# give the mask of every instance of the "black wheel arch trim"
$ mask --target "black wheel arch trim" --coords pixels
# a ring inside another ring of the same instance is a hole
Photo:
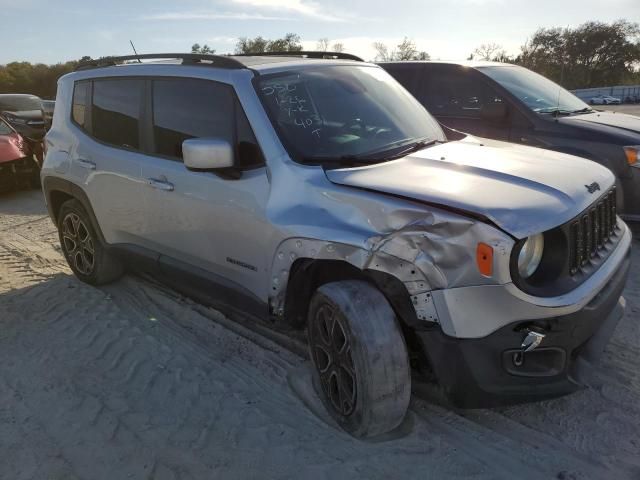
[[[96,217],[90,201],[87,195],[81,187],[74,183],[65,179],[54,177],[45,177],[42,182],[42,187],[46,200],[49,216],[57,226],[57,217],[59,212],[55,211],[52,199],[54,192],[62,192],[77,200],[81,203],[88,215],[93,228],[101,243],[106,244],[105,238]]]

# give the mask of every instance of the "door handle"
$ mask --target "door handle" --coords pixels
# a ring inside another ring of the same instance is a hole
[[[91,170],[95,170],[96,168],[96,163],[92,161],[85,159],[78,158],[77,161],[78,165],[84,168]]]
[[[147,181],[148,185],[152,187],[153,188],[165,191],[173,191],[175,186],[171,183],[163,180],[160,180],[152,178],[148,178]]]

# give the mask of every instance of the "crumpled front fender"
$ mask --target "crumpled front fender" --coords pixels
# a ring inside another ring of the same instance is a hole
[[[404,284],[410,296],[419,320],[438,322],[438,315],[430,292],[460,286],[509,283],[509,257],[514,241],[508,236],[492,226],[448,212],[416,210],[415,215],[407,215],[407,210],[403,208],[401,216],[405,223],[389,233],[374,232],[359,242],[346,243],[301,237],[290,238],[279,244],[272,266],[270,305],[273,312],[281,315],[284,311],[284,305],[289,276],[293,263],[300,258],[344,261],[363,271],[372,270],[392,275]],[[479,242],[487,243],[494,248],[494,274],[489,278],[481,275],[476,264],[476,249]],[[394,223],[392,211],[388,223]]]

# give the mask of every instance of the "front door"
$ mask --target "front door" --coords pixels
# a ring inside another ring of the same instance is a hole
[[[143,164],[142,177],[146,183],[148,220],[147,237],[168,262],[175,260],[223,278],[248,291],[265,302],[268,295],[270,256],[263,247],[271,232],[265,213],[270,187],[263,159],[252,131],[231,86],[213,80],[177,79],[156,79],[151,81],[152,121],[152,153]],[[190,171],[184,165],[182,159],[182,142],[188,138],[214,137],[227,140],[236,146],[236,162],[240,171],[235,174]]]

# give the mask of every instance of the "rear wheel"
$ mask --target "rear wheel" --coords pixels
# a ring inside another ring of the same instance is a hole
[[[79,200],[72,199],[67,201],[61,206],[58,218],[58,228],[61,246],[66,259],[74,274],[82,281],[94,285],[100,285],[112,282],[119,278],[123,272],[123,266],[120,260],[108,251],[100,241],[96,234],[89,217]]]
[[[354,280],[335,282],[323,285],[315,293],[310,303],[308,323],[308,337],[310,353],[314,366],[315,382],[320,386],[322,400],[330,414],[344,430],[356,437],[369,437],[385,433],[397,427],[405,417],[411,394],[410,368],[407,350],[403,336],[392,309],[380,291],[366,282]]]

